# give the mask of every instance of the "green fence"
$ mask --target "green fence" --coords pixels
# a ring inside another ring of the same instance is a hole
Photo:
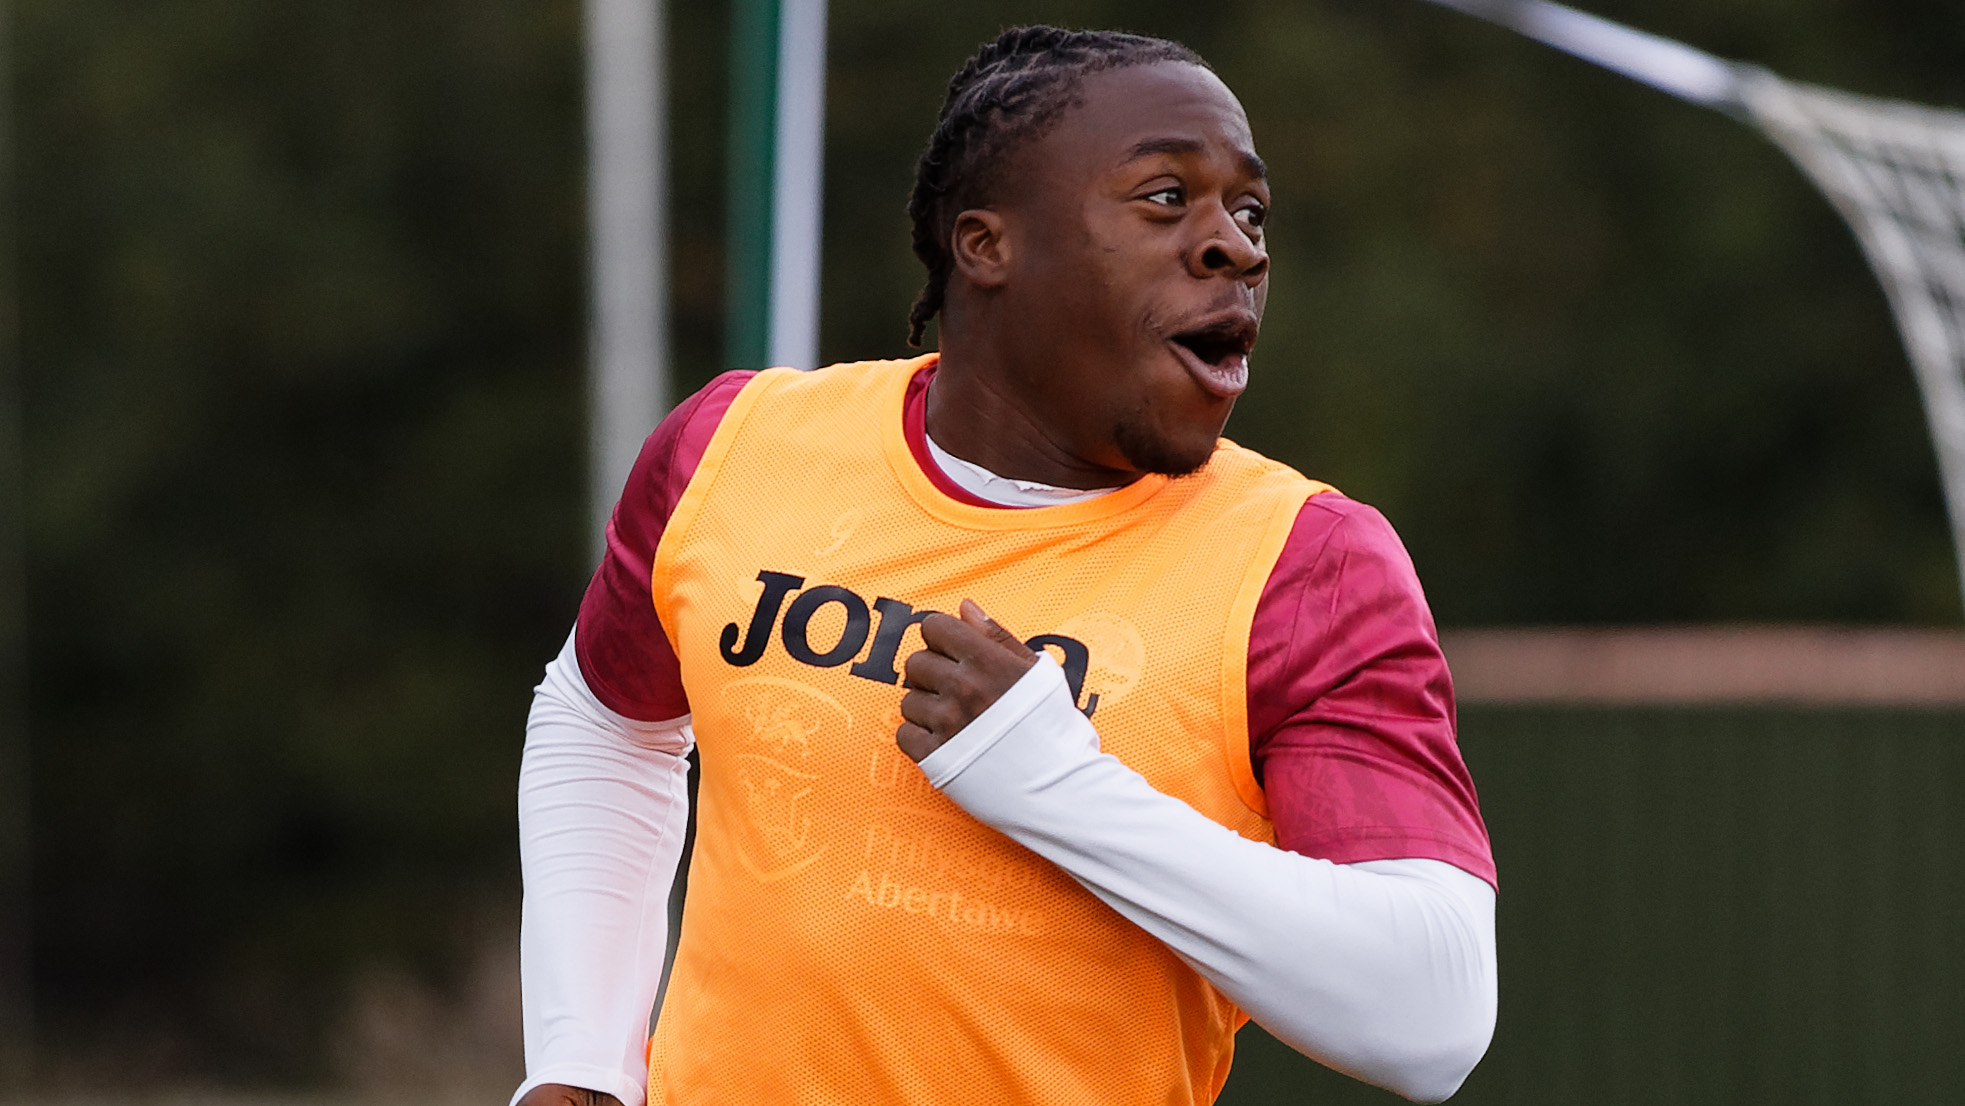
[[[1821,1104],[1965,1102],[1965,711],[1523,708],[1482,706],[1462,713],[1462,746],[1478,784],[1500,867],[1500,1017],[1494,1043],[1455,1103]],[[1243,1035],[1225,1106],[1393,1102],[1393,1097],[1331,1074],[1249,1027]]]

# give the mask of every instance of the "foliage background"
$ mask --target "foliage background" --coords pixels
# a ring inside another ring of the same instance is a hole
[[[578,3],[510,0],[16,0],[12,7],[18,373],[24,464],[34,992],[46,1070],[138,1084],[184,1079],[303,1086],[346,1075],[332,1046],[377,970],[449,995],[468,989],[474,949],[509,929],[517,906],[511,789],[529,686],[566,631],[588,571],[582,480],[583,177]],[[1882,297],[1844,226],[1781,155],[1751,132],[1465,18],[1407,0],[1063,0],[952,5],[832,0],[822,352],[829,358],[899,355],[916,271],[902,205],[946,78],[977,43],[1016,21],[1115,26],[1182,38],[1210,58],[1247,105],[1275,184],[1275,286],[1252,393],[1229,433],[1383,508],[1406,537],[1443,625],[1788,620],[1956,625],[1961,604],[1924,420]],[[1604,0],[1591,9],[1800,79],[1965,107],[1965,8],[1940,0]],[[725,3],[671,4],[677,366],[686,389],[720,371]]]

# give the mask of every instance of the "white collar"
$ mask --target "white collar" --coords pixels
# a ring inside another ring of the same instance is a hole
[[[923,432],[931,459],[949,479],[964,491],[994,505],[1004,507],[1035,507],[1054,506],[1092,500],[1116,490],[1111,488],[1085,490],[1059,487],[999,476],[978,465],[954,456],[943,449]]]

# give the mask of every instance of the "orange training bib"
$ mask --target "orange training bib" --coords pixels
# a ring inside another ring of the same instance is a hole
[[[895,746],[902,661],[920,645],[917,621],[969,598],[1062,663],[1106,750],[1212,819],[1256,840],[1271,837],[1249,763],[1245,714],[1247,637],[1256,602],[1305,497],[1324,488],[1225,440],[1203,471],[1180,480],[1153,476],[1091,501],[1025,510],[981,508],[948,499],[920,472],[903,436],[902,398],[920,360],[762,372],[735,399],[667,526],[653,569],[653,600],[679,656],[701,757],[698,833],[677,960],[650,1052],[650,1104],[763,1104],[1211,1103],[1225,1080],[1240,1012],[1174,955],[1056,869],[945,800]]]

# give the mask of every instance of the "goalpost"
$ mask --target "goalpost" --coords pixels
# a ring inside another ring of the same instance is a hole
[[[1437,4],[1483,18],[1697,105],[1721,110],[1757,128],[1787,153],[1848,221],[1887,296],[1920,391],[1937,458],[1965,597],[1965,112],[1870,97],[1787,80],[1761,67],[1730,62],[1679,43],[1545,0],[1431,0]]]
[[[590,537],[596,559],[605,553],[602,534],[641,444],[671,405],[668,262],[667,28],[665,0],[585,0],[590,287],[589,464]],[[818,342],[827,0],[733,0],[731,36],[731,98],[726,231],[726,367],[818,367]],[[669,941],[663,976],[664,990],[679,930],[687,846],[669,907]],[[694,777],[688,839],[693,840]]]
[[[590,535],[595,556],[613,504],[645,438],[672,403],[669,320],[667,29],[665,0],[586,0],[584,10],[588,159]],[[730,142],[728,162],[726,368],[817,367],[827,0],[735,0],[732,13]]]

